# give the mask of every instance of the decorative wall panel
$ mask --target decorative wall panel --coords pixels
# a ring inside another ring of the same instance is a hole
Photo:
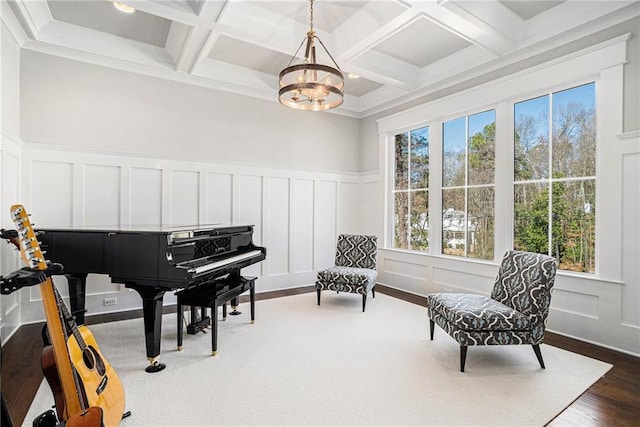
[[[162,169],[132,167],[130,170],[129,183],[129,221],[128,225],[141,225],[145,224],[154,225],[158,225],[162,224]]]
[[[83,220],[82,222],[84,226],[112,226],[117,228],[120,224],[121,181],[120,177],[121,173],[120,167],[114,166],[86,165],[84,172]]]
[[[307,179],[294,179],[293,190],[294,196],[292,199],[293,203],[292,218],[294,232],[293,235],[293,272],[296,273],[308,272],[314,269],[313,258],[314,232],[313,228],[315,219],[314,214],[314,184],[313,180]]]
[[[199,192],[200,184],[198,172],[190,171],[170,171],[170,214],[169,225],[199,225]]]
[[[336,221],[337,213],[337,182],[333,181],[320,181],[316,183],[315,215],[315,236],[314,245],[315,267],[317,269],[325,268],[334,265],[335,251],[335,247],[337,240],[337,225]]]
[[[270,177],[267,182],[267,200],[266,213],[267,217],[265,234],[269,255],[267,259],[267,271],[270,276],[277,275],[284,275],[289,273],[290,239],[289,203],[290,197],[290,180],[286,178]]]
[[[557,310],[582,316],[590,317],[596,319],[599,317],[599,300],[598,296],[584,293],[568,291],[563,289],[555,288],[552,294],[552,310]]]
[[[77,219],[73,217],[74,165],[71,163],[66,163],[50,161],[31,161],[30,176],[29,206],[25,206],[27,210],[37,218],[36,227],[57,227],[72,226]]]
[[[234,211],[234,224],[243,225],[254,225],[253,241],[255,245],[262,246],[264,241],[262,218],[263,218],[263,178],[260,176],[244,175],[240,175],[238,185],[238,204],[237,211]],[[252,265],[243,270],[243,274],[250,276],[263,276],[263,263]],[[266,256],[270,256],[269,251]]]
[[[13,154],[15,147],[13,143],[3,137],[0,147],[0,208],[1,228],[13,228],[13,223],[8,214],[11,205],[20,201],[19,193],[20,160],[19,156]],[[0,335],[3,345],[20,325],[20,291],[0,297]],[[22,267],[18,254],[10,245],[0,242],[0,274],[7,274]],[[9,144],[12,149],[7,150]]]
[[[640,308],[639,310],[640,294],[640,200],[638,196],[640,192],[640,153],[623,155],[623,174],[622,205],[623,252],[629,261],[623,263],[623,275],[626,279],[622,292],[621,322],[640,329]],[[638,336],[640,336],[640,330],[638,330]]]
[[[338,233],[353,233],[355,228],[356,229],[360,228],[358,224],[362,222],[363,218],[359,215],[360,197],[359,187],[357,182],[341,182],[339,186],[338,218],[340,218],[340,222],[338,224]]]
[[[206,173],[205,213],[204,224],[232,224],[232,207],[233,199],[232,195],[233,189],[233,174],[210,173]]]

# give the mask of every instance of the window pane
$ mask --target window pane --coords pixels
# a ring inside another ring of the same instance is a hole
[[[408,189],[408,139],[408,134],[407,132],[400,134],[395,136],[395,189]]]
[[[549,95],[514,104],[515,122],[515,139],[514,143],[515,165],[515,181],[544,179],[548,177],[549,149]]]
[[[463,188],[458,189],[450,189],[442,191],[443,214],[442,215],[442,253],[450,255],[464,256],[465,248],[465,192]]]
[[[408,221],[408,192],[396,192],[394,199],[394,247],[397,248],[408,249],[408,227],[407,229]]]
[[[548,254],[548,235],[549,201],[548,184],[544,183],[534,184],[516,184],[514,187],[514,249],[544,254]]]
[[[469,185],[490,184],[494,183],[495,135],[495,110],[479,113],[468,117],[469,135],[468,153],[469,169]]]
[[[580,181],[559,182],[553,183],[552,205],[553,203],[552,252],[553,256],[559,259],[559,267],[564,270],[595,273],[595,180],[582,180]]]
[[[411,154],[410,158],[411,164],[411,188],[428,188],[429,168],[429,127],[423,128],[411,131]]]
[[[553,121],[552,164],[553,178],[595,176],[595,134],[596,130],[595,109],[595,84],[592,83],[552,94]]]
[[[457,186],[461,186],[465,185],[466,179],[465,175],[466,127],[466,117],[450,121],[443,123],[443,187]]]
[[[494,253],[494,187],[478,187],[468,189],[468,233],[467,239],[468,245],[468,257],[484,259],[493,259]]]
[[[425,251],[428,250],[429,223],[428,220],[428,191],[415,191],[411,193],[411,250]]]

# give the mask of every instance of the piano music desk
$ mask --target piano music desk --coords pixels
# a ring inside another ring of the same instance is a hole
[[[180,351],[182,346],[183,326],[183,307],[186,306],[207,308],[211,308],[212,350],[212,356],[215,356],[217,352],[217,334],[218,306],[222,305],[226,308],[225,304],[231,300],[237,299],[239,295],[249,290],[250,296],[251,324],[255,323],[255,277],[239,277],[234,275],[230,275],[222,279],[214,280],[209,283],[176,292],[177,300],[177,346]]]

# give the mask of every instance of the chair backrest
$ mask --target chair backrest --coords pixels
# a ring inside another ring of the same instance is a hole
[[[532,324],[532,333],[536,339],[541,339],[544,334],[545,323],[549,310],[551,294],[556,274],[557,262],[555,258],[545,255],[519,251],[511,250],[506,252],[497,276],[491,296],[494,299],[530,317]]]
[[[338,237],[336,250],[335,265],[337,266],[376,269],[377,247],[377,237],[370,235],[363,235],[341,234]]]

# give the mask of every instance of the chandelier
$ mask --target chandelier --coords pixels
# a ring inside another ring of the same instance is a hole
[[[279,102],[288,107],[301,110],[310,110],[314,111],[325,110],[337,107],[343,103],[344,76],[336,62],[313,30],[313,0],[310,0],[310,29],[286,68],[279,73]],[[316,63],[316,51],[315,40],[317,40],[333,62],[335,67]],[[301,64],[291,65],[305,41],[306,47],[304,60]]]

